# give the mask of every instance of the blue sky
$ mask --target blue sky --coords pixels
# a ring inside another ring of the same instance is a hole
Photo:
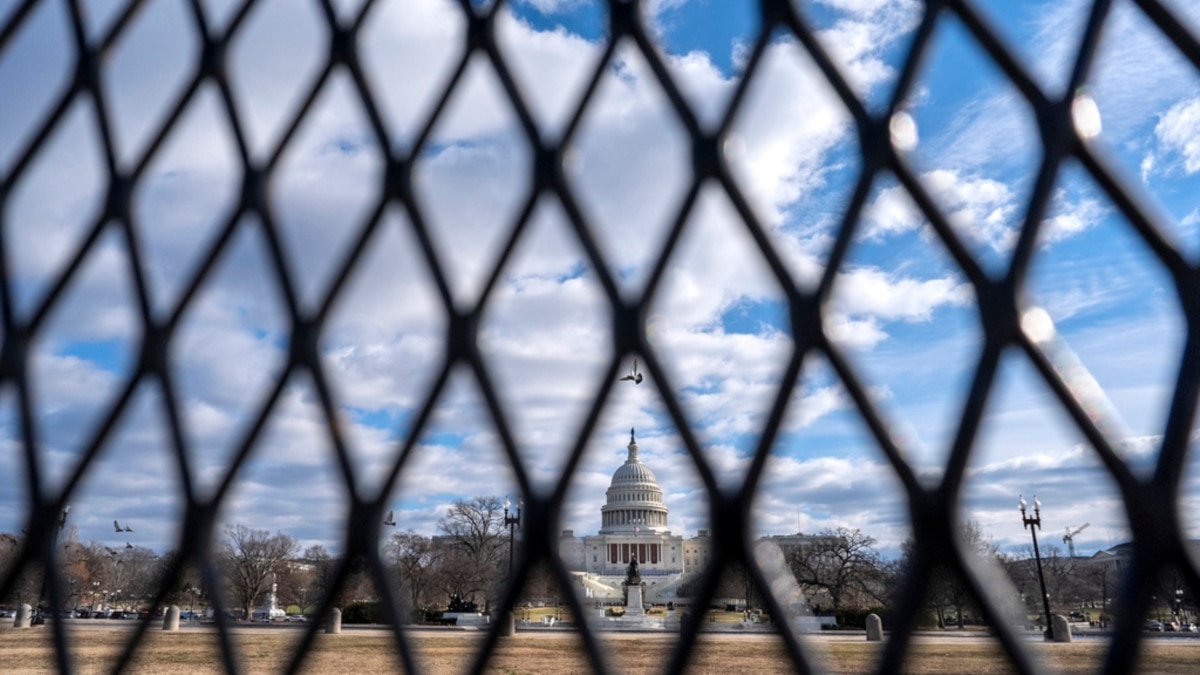
[[[932,479],[945,459],[981,340],[973,292],[895,179],[878,176],[828,308],[829,333],[847,354],[918,471]],[[1140,471],[1152,463],[1185,333],[1170,279],[1088,174],[1069,161],[1060,175],[1028,281],[1029,302],[1045,309],[1062,340],[1106,395],[1120,421],[1115,442]],[[651,340],[709,460],[727,485],[739,481],[792,347],[782,296],[723,191],[705,187],[648,315]],[[543,199],[489,302],[480,337],[522,457],[539,490],[553,486],[593,391],[613,356],[604,295],[556,199]],[[905,157],[983,267],[994,275],[1005,268],[1041,152],[1032,112],[956,20],[940,21],[905,106],[920,140]],[[393,209],[332,313],[321,347],[363,492],[377,489],[439,365],[446,318],[403,211]],[[809,284],[819,275],[859,170],[857,139],[844,108],[793,38],[774,38],[733,126],[726,149],[736,180],[795,279]],[[567,156],[570,185],[625,295],[638,297],[689,180],[688,143],[641,54],[624,44],[610,63]],[[253,223],[246,223],[186,311],[171,354],[200,489],[210,489],[286,360],[287,321],[276,280],[262,270],[270,252]],[[1129,538],[1115,491],[1087,445],[1019,353],[1005,358],[970,465],[963,507],[1005,550],[1020,553],[1026,542],[1015,508],[1018,493],[1042,498],[1048,534],[1090,522],[1075,544],[1085,554]],[[1104,131],[1093,141],[1194,262],[1200,225],[1200,78],[1130,2],[1117,2],[1087,90],[1099,109]],[[528,151],[489,63],[472,62],[416,166],[418,197],[458,304],[473,304],[526,191]],[[894,555],[908,528],[901,492],[832,370],[820,357],[806,364],[754,507],[764,535],[858,526]],[[140,331],[124,243],[110,232],[82,267],[40,336],[32,367],[47,486],[59,486],[136,362]],[[280,162],[270,195],[303,306],[316,303],[373,203],[383,162],[344,72],[332,77]],[[236,200],[240,170],[217,94],[206,85],[151,162],[133,200],[156,312],[168,312]],[[103,205],[103,164],[89,109],[76,103],[38,157],[11,187],[4,214],[16,310],[28,313]],[[272,413],[259,449],[238,479],[224,518],[334,547],[346,516],[343,485],[310,384],[297,378]],[[139,546],[171,548],[181,499],[156,390],[144,386],[76,496],[71,517],[81,538],[107,540],[113,518],[136,523]],[[489,417],[469,373],[453,376],[392,500],[401,526],[429,534],[453,498],[517,492]],[[397,149],[409,148],[458,56],[464,32],[455,2],[381,2],[359,39],[364,66]],[[615,387],[570,492],[563,528],[595,532],[604,490],[624,455],[630,426],[664,489],[673,531],[689,536],[705,526],[705,495],[652,382]],[[560,134],[603,50],[604,4],[581,0],[523,0],[502,7],[496,36],[547,137]],[[325,32],[305,3],[262,2],[231,48],[230,73],[254,155],[266,156],[317,66]],[[750,2],[646,1],[647,21],[671,74],[706,126],[721,118],[759,27]],[[140,14],[106,66],[120,161],[133,162],[190,72],[196,41],[174,37],[187,16],[183,2],[159,1]],[[875,111],[888,101],[920,12],[913,0],[826,0],[802,9],[858,95]],[[69,76],[72,49],[61,3],[43,3],[0,60],[0,178],[4,178]],[[1058,92],[1068,74],[1087,3],[978,3],[1007,45],[1047,91]],[[21,528],[25,473],[10,390],[0,394],[0,532]],[[1190,468],[1182,510],[1195,537],[1198,475]],[[1195,33],[1200,13],[1181,1],[1167,3]],[[224,26],[231,3],[211,2],[215,26]],[[111,14],[89,14],[89,35],[99,35]]]

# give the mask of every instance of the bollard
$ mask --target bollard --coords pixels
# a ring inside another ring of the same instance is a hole
[[[171,605],[164,614],[164,617],[162,629],[165,631],[175,631],[179,630],[180,618],[180,608],[175,605]]]
[[[516,632],[515,627],[515,618],[513,612],[506,612],[500,616],[499,636],[504,637],[510,637],[515,636]]]
[[[17,611],[15,620],[13,624],[14,628],[30,628],[32,621],[32,608],[29,604],[25,603],[20,605]]]
[[[1053,641],[1057,643],[1068,643],[1072,642],[1072,636],[1070,626],[1066,617],[1062,615],[1054,615],[1052,618],[1053,632]]]
[[[325,634],[341,634],[342,612],[339,608],[332,608],[327,618],[325,629]]]
[[[866,637],[867,641],[882,641],[883,637],[882,623],[879,615],[872,613],[866,617]]]

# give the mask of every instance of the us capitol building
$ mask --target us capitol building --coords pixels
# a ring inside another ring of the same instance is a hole
[[[689,539],[670,533],[667,507],[663,501],[663,492],[650,468],[639,460],[637,443],[631,428],[627,459],[614,473],[601,510],[601,527],[596,535],[576,537],[572,530],[563,530],[559,542],[559,554],[587,597],[600,601],[621,600],[622,584],[631,559],[637,559],[645,587],[645,599],[648,603],[675,600],[678,587],[689,577],[702,571],[708,563],[711,549],[711,539],[707,530],[699,530],[696,537]]]

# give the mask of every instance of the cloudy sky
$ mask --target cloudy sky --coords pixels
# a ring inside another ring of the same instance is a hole
[[[500,10],[496,39],[546,139],[561,135],[597,67],[603,76],[566,156],[570,187],[625,298],[639,298],[690,181],[690,143],[641,52],[623,43],[605,65],[606,10],[595,0],[514,0]],[[845,352],[919,472],[934,480],[945,460],[982,339],[974,292],[896,179],[878,176],[827,308],[829,334]],[[724,191],[704,186],[648,314],[649,337],[710,464],[725,486],[740,482],[793,348],[783,294]],[[1059,175],[1028,283],[1029,302],[1045,308],[1063,341],[1111,402],[1123,455],[1141,473],[1154,461],[1183,341],[1184,324],[1169,276],[1086,172],[1070,161]],[[551,489],[613,355],[608,302],[557,198],[542,198],[488,301],[479,339],[525,464],[538,489]],[[74,45],[65,3],[43,1],[0,55],[0,175],[12,310],[24,319],[34,312],[103,209],[107,177],[93,107],[78,98],[28,165],[11,178],[35,132],[72,78]],[[1030,108],[954,17],[941,18],[905,105],[918,139],[906,158],[984,269],[998,275],[1007,265],[1040,159],[1037,125]],[[338,401],[361,495],[375,495],[441,364],[446,314],[405,210],[391,206],[324,326],[321,354]],[[770,44],[724,145],[736,180],[795,280],[809,285],[818,279],[860,169],[858,141],[848,113],[795,39],[780,34]],[[244,220],[184,310],[171,355],[198,492],[211,491],[287,361],[288,316],[262,227]],[[1088,522],[1074,544],[1083,555],[1129,538],[1117,492],[1092,451],[1021,353],[1004,359],[969,467],[962,508],[1006,550],[1019,553],[1028,541],[1016,511],[1018,493],[1040,496],[1049,541]],[[1103,125],[1095,145],[1158,216],[1169,238],[1194,261],[1200,232],[1200,76],[1130,2],[1116,2],[1088,86]],[[471,59],[415,163],[416,196],[456,304],[475,304],[529,192],[530,150],[490,62]],[[41,328],[30,365],[44,486],[58,491],[137,364],[141,321],[125,240],[110,226],[85,258]],[[909,530],[900,487],[831,368],[819,355],[807,361],[754,506],[764,535],[857,526],[893,555]],[[336,68],[278,162],[269,195],[300,306],[307,311],[322,303],[344,255],[378,203],[385,161],[349,75]],[[174,314],[203,257],[237,208],[242,167],[219,92],[210,81],[199,88],[146,167],[134,197],[134,214],[153,311]],[[274,407],[256,449],[239,473],[223,518],[336,548],[348,494],[311,381],[294,376]],[[74,495],[71,520],[82,538],[171,549],[184,500],[158,390],[143,386]],[[357,44],[395,153],[407,156],[461,58],[466,29],[456,2],[395,0],[374,6]],[[254,162],[270,157],[321,67],[328,33],[313,3],[265,0],[247,16],[227,54],[237,114]],[[454,498],[518,493],[473,376],[456,369],[390,501],[400,526],[429,534]],[[666,494],[672,531],[689,536],[706,526],[706,495],[653,381],[615,386],[571,486],[562,526],[594,533],[608,478],[624,459],[630,426]],[[117,160],[125,169],[140,163],[154,134],[194,74],[198,47],[187,2],[158,0],[134,17],[101,72]],[[723,118],[760,27],[749,3],[655,0],[644,3],[661,58],[704,126]],[[859,97],[875,112],[888,103],[922,6],[914,0],[823,0],[802,9]],[[1088,2],[976,2],[1041,88],[1058,97],[1069,75]],[[14,391],[0,390],[0,532],[21,529],[27,479]],[[117,15],[108,2],[86,3],[88,39],[99,40]],[[1193,462],[1181,510],[1197,537],[1200,478]],[[211,31],[224,31],[237,3],[206,1]],[[1200,10],[1182,0],[1168,3],[1194,34],[1200,33]],[[133,524],[133,534],[112,533],[112,519]],[[338,2],[346,17],[361,3]]]

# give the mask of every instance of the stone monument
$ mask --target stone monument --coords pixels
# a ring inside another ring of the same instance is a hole
[[[286,612],[278,607],[277,582],[276,575],[272,571],[271,576],[271,584],[265,595],[263,605],[259,610],[255,610],[250,618],[253,620],[260,620],[266,622],[281,620],[286,616]]]
[[[33,617],[33,611],[31,606],[27,603],[22,603],[18,608],[15,617],[13,628],[30,628]]]
[[[162,630],[166,631],[179,631],[181,609],[176,605],[170,605],[164,615]]]
[[[645,620],[645,613],[643,602],[643,585],[638,567],[637,557],[631,559],[623,585],[625,592],[625,620]]]
[[[882,641],[883,634],[881,618],[878,614],[872,613],[866,617],[866,639],[869,641]]]
[[[1060,615],[1054,615],[1052,618],[1053,634],[1053,642],[1066,643],[1072,642],[1072,638],[1071,629],[1067,617]]]

